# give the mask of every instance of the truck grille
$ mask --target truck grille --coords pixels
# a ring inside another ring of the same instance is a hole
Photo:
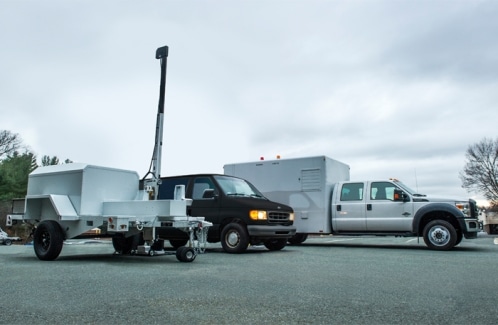
[[[267,220],[271,223],[278,223],[285,222],[289,221],[290,217],[290,214],[286,212],[271,212],[270,210],[269,215],[269,219]]]
[[[469,200],[469,206],[472,219],[473,218],[478,218],[478,210],[477,206],[476,201],[472,200]]]

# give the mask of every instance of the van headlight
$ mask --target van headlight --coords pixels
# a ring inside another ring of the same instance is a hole
[[[471,217],[470,207],[469,202],[455,202],[455,206],[463,213],[465,217]]]
[[[267,212],[262,210],[250,210],[249,214],[250,218],[250,219],[255,220],[267,220]]]

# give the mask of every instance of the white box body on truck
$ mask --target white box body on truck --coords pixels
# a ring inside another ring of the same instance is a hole
[[[225,174],[244,178],[251,182],[269,199],[289,205],[294,209],[297,234],[289,241],[295,244],[303,242],[309,234],[365,235],[394,236],[422,236],[429,249],[448,250],[459,244],[462,238],[476,238],[478,233],[482,228],[482,224],[478,219],[478,213],[475,201],[469,200],[433,198],[419,194],[397,180],[361,181],[349,181],[349,166],[345,164],[324,156],[251,162],[224,165]]]
[[[340,181],[349,180],[349,166],[343,163],[324,156],[293,159],[283,159],[234,164],[228,164],[224,166],[224,174],[233,175],[248,180],[253,184],[268,198],[273,201],[283,203],[294,208],[294,224],[299,234],[322,233],[331,233],[331,219],[324,216],[330,216],[330,202],[332,190],[335,184]]]

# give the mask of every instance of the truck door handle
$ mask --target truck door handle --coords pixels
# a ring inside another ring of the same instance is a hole
[[[341,205],[337,205],[337,211],[341,211]]]
[[[367,210],[370,211],[372,210],[372,204],[367,204]]]

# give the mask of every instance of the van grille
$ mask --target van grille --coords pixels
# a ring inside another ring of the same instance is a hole
[[[270,211],[269,213],[269,217],[268,221],[271,223],[278,223],[285,222],[289,221],[290,217],[290,214],[286,212],[274,212]]]

